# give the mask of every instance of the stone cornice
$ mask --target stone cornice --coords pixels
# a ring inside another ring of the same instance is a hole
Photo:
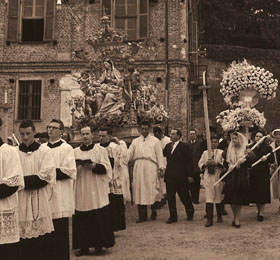
[[[0,73],[31,73],[29,72],[38,73],[44,73],[48,72],[57,73],[71,73],[72,70],[79,70],[84,69],[88,62],[81,61],[77,62],[78,61],[66,62],[59,62],[55,61],[53,62],[0,62]],[[136,68],[141,68],[141,70],[145,70],[144,66],[150,71],[160,71],[164,70],[167,63],[163,58],[163,60],[136,60],[134,63]],[[171,66],[188,66],[189,64],[186,60],[173,59],[175,60],[169,59],[168,64]]]

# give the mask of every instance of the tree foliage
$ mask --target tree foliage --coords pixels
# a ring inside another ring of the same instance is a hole
[[[280,49],[280,0],[201,0],[201,20],[202,24],[201,37],[202,44],[221,44],[259,48],[271,48]]]

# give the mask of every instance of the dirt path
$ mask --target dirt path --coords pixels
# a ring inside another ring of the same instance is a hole
[[[218,260],[222,259],[233,260],[255,259],[253,260],[265,259],[276,260],[280,259],[280,214],[276,213],[278,209],[278,203],[275,199],[272,204],[267,205],[265,212],[265,218],[264,222],[257,222],[256,217],[256,207],[243,207],[241,214],[241,228],[237,229],[231,226],[232,216],[230,206],[226,206],[229,215],[224,217],[224,223],[220,224],[216,224],[216,216],[214,226],[207,228],[204,227],[205,220],[203,218],[205,212],[204,191],[202,188],[201,193],[201,203],[195,206],[195,214],[193,222],[187,222],[183,207],[177,197],[178,214],[179,218],[178,222],[170,225],[164,224],[168,217],[168,206],[158,211],[158,217],[156,221],[150,221],[136,225],[137,212],[135,206],[128,205],[126,210],[127,218],[127,230],[116,233],[116,244],[113,248],[106,250],[104,254],[100,256],[75,257],[72,250],[72,259],[86,260],[93,259],[116,260],[123,259],[128,260],[132,259],[151,260],[163,260],[168,259],[175,260],[209,260],[213,259]]]

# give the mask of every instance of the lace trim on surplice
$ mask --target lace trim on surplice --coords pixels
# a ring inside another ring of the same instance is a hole
[[[13,243],[19,241],[19,235],[18,216],[17,211],[16,209],[12,209],[10,210],[0,210],[0,244]]]

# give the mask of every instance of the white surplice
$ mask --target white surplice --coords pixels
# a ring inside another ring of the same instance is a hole
[[[19,202],[19,215],[20,237],[24,239],[27,238],[35,238],[41,235],[52,232],[53,230],[52,214],[49,201],[50,200],[49,185],[54,185],[55,181],[55,177],[54,162],[51,150],[49,147],[41,145],[36,151],[26,153],[18,150],[24,176],[37,175],[41,179],[47,181],[49,184],[42,188],[31,190],[22,190],[18,192]]]
[[[56,184],[52,187],[50,187],[50,191],[51,195],[50,203],[52,214],[53,219],[55,219],[67,217],[71,217],[74,213],[75,209],[74,188],[74,181],[76,178],[76,166],[74,152],[73,148],[64,141],[61,145],[50,149],[54,159],[55,168],[59,168],[62,172],[70,177],[69,179],[60,180],[56,180]],[[47,143],[44,143],[43,146],[47,146]]]
[[[122,191],[124,202],[126,203],[131,201],[130,186],[130,180],[128,167],[129,157],[129,153],[125,141],[121,140],[119,142],[120,144],[122,156],[120,161],[121,167],[121,175]]]
[[[10,187],[18,186],[17,192],[6,198],[0,199],[0,244],[6,244],[18,242],[20,237],[19,234],[18,209],[18,191],[22,189],[24,186],[24,182],[22,169],[19,157],[16,148],[6,144],[2,144],[0,147],[0,184],[4,184]]]
[[[222,199],[222,193],[223,183],[221,182],[214,187],[214,184],[220,177],[222,170],[221,168],[215,167],[215,173],[213,174],[209,174],[208,171],[207,166],[204,171],[203,184],[204,182],[205,191],[206,203],[221,203]],[[212,155],[215,162],[219,164],[223,165],[223,155],[222,157],[223,150],[218,149],[214,149],[213,153]],[[209,156],[208,155],[208,150],[204,151],[198,163],[198,166],[202,171],[203,165],[205,165],[208,160]]]
[[[162,192],[159,179],[158,172],[159,168],[165,168],[163,154],[161,144],[159,140],[156,137],[149,135],[145,138],[142,135],[133,141],[129,148],[129,159],[134,160],[133,175],[133,189],[135,204],[146,205],[151,205],[158,201],[162,199]]]
[[[112,178],[112,172],[110,163],[106,149],[98,145],[94,145],[93,149],[87,151],[83,151],[78,147],[74,149],[75,155],[75,160],[90,160],[95,163],[104,165],[106,170],[106,174],[97,174],[93,173],[91,169],[84,167],[78,167],[77,173],[77,177],[75,185],[75,207],[77,211],[89,211],[102,208],[109,204],[109,182]]]

